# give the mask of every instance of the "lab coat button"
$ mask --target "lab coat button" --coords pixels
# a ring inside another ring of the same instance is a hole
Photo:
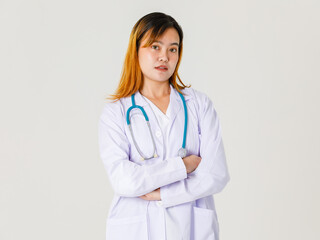
[[[157,206],[162,206],[163,204],[161,200],[156,202]]]
[[[156,136],[159,137],[161,136],[161,131],[156,131]]]

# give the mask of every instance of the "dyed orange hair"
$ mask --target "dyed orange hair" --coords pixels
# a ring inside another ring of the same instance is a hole
[[[107,98],[116,101],[123,97],[130,96],[137,91],[142,89],[143,85],[143,75],[139,64],[138,51],[141,43],[146,36],[148,39],[146,45],[140,47],[148,47],[164,33],[167,28],[175,28],[179,35],[179,40],[180,40],[178,52],[179,56],[175,71],[169,79],[169,82],[178,92],[183,93],[179,90],[192,86],[190,85],[186,86],[181,80],[178,74],[178,69],[181,61],[183,46],[183,32],[179,24],[170,16],[160,12],[155,12],[146,15],[140,19],[138,21],[134,26],[130,34],[129,43],[123,66],[121,77],[116,93]],[[176,78],[177,78],[182,85],[177,84]]]

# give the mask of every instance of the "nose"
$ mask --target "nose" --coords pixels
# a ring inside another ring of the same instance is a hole
[[[167,53],[166,51],[163,51],[159,58],[159,62],[160,61],[168,62],[168,58]]]

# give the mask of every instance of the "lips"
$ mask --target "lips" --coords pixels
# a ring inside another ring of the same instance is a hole
[[[160,66],[155,67],[156,69],[161,70],[168,70],[168,67],[164,65],[160,65]]]

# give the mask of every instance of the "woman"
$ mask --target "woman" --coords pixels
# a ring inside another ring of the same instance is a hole
[[[164,239],[171,240],[219,240],[219,227],[214,202],[213,195],[221,191],[229,181],[229,177],[221,135],[221,130],[218,117],[211,100],[203,93],[183,84],[177,73],[181,59],[183,46],[183,33],[181,28],[172,17],[156,11],[143,17],[135,25],[132,30],[120,82],[116,93],[110,98],[116,100],[105,104],[99,122],[99,140],[100,154],[115,194],[108,214],[106,230],[107,240],[121,239],[148,240]],[[177,84],[177,77],[181,85]]]

